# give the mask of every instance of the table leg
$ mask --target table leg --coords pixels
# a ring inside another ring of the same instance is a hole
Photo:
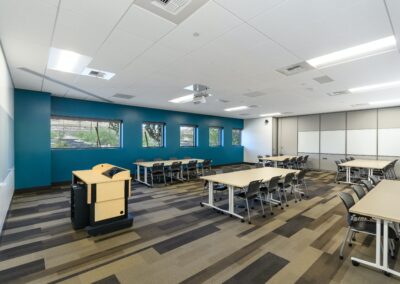
[[[274,167],[277,168],[278,166],[278,161],[274,161]]]
[[[148,172],[147,167],[144,167],[144,183],[147,184],[148,184],[147,177]]]
[[[137,165],[137,179],[140,183],[141,180],[140,175],[140,167],[141,166]]]
[[[388,268],[388,221],[386,220],[384,220],[383,233],[383,267],[386,271]]]
[[[351,183],[351,169],[350,167],[346,167],[346,181],[347,183]]]
[[[382,220],[378,219],[376,221],[376,253],[375,259],[376,257],[375,264],[378,266],[380,266],[381,254],[381,221]]]
[[[371,181],[371,177],[373,174],[373,169],[368,169],[368,180]]]
[[[229,212],[232,214],[234,214],[234,187],[232,186],[228,186],[229,202]]]

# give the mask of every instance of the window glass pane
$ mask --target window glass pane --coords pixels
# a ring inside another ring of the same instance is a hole
[[[237,145],[237,146],[241,145],[241,130],[239,129],[233,129],[232,132],[232,145]]]
[[[69,118],[63,118],[51,117],[51,148],[55,149],[58,148],[109,148],[120,147],[120,139],[121,121],[86,120]]]
[[[195,147],[196,145],[196,127],[194,126],[180,126],[180,146],[183,147]]]
[[[155,123],[147,122],[142,124],[142,146],[145,147],[163,147],[164,141],[164,124],[162,123]]]
[[[209,146],[213,147],[220,146],[221,146],[221,128],[215,127],[210,127],[209,130]]]

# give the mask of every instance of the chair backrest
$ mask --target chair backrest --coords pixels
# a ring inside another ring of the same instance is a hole
[[[222,167],[222,172],[225,173],[235,172],[234,171],[232,168],[228,167],[224,167],[223,169]]]
[[[355,158],[351,156],[348,158],[351,160],[355,160]]]
[[[180,171],[181,169],[182,162],[173,162],[171,165],[171,171]]]
[[[367,191],[371,191],[374,187],[370,181],[368,180],[361,180],[361,184],[362,184],[366,187]]]
[[[366,193],[364,189],[361,185],[356,184],[355,186],[354,184],[352,188],[353,190],[357,196],[360,201],[366,194]]]
[[[305,157],[304,155],[303,163],[307,163],[309,156],[310,155],[306,155]]]
[[[350,208],[355,205],[355,203],[354,199],[352,195],[346,192],[339,192],[338,194],[341,199],[343,203],[346,208],[347,212],[349,212]]]
[[[275,176],[271,178],[268,184],[268,189],[269,191],[276,190],[278,188],[278,184],[281,178],[281,176]]]
[[[296,160],[297,163],[301,163],[303,160],[303,156],[299,156]]]
[[[268,158],[271,156],[267,154],[266,153],[265,157]]]
[[[343,163],[348,162],[344,159],[340,159],[340,162]]]
[[[196,170],[197,168],[197,160],[192,160],[188,162],[187,167],[188,170]]]
[[[154,163],[152,167],[152,173],[155,174],[164,173],[164,163]]]
[[[297,175],[297,182],[298,184],[302,184],[304,181],[305,176],[306,172],[305,170],[301,170]]]
[[[290,163],[295,163],[297,161],[297,157],[294,157],[290,159]]]
[[[260,186],[262,182],[262,180],[257,180],[255,181],[251,181],[248,186],[245,194],[247,198],[252,197],[258,195],[260,188]]]
[[[283,186],[286,188],[292,185],[292,182],[294,178],[295,174],[296,173],[290,173],[286,174],[286,175],[284,179]]]
[[[257,158],[259,162],[262,162],[264,157],[262,155],[258,155]]]
[[[345,160],[347,161],[351,161],[351,158],[350,157],[346,157]]]
[[[282,162],[284,166],[287,166],[288,162],[289,164],[290,159],[288,158],[287,158],[282,161]]]
[[[263,168],[264,167],[263,163],[256,163],[255,166],[257,168]]]
[[[211,160],[209,159],[205,159],[202,164],[203,168],[210,168],[211,166]]]
[[[379,178],[375,176],[371,176],[370,179],[374,186],[375,186],[380,182]]]

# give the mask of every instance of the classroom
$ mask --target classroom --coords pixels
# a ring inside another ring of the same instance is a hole
[[[0,283],[89,283],[104,284],[127,283],[243,283],[350,284],[400,283],[400,106],[400,0],[26,0],[0,0]]]

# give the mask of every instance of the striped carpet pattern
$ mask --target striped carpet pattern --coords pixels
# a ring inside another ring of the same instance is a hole
[[[71,228],[69,201],[70,195],[68,187],[59,187],[49,191],[19,193],[14,196],[0,243],[0,283],[267,283],[400,283],[397,279],[361,266],[353,267],[350,260],[350,255],[373,260],[375,239],[358,234],[352,247],[345,246],[345,260],[339,260],[339,249],[346,231],[345,210],[336,194],[342,190],[350,192],[350,188],[334,183],[334,175],[330,173],[309,171],[306,178],[310,193],[309,197],[296,204],[291,197],[286,209],[274,208],[275,215],[262,218],[258,203],[253,211],[252,224],[242,223],[237,219],[200,206],[203,190],[202,181],[194,181],[150,188],[134,183],[128,209],[135,214],[134,227],[101,236],[89,237],[84,230],[76,231]],[[391,260],[390,265],[400,271],[396,260]],[[220,203],[226,205],[226,196],[222,196]]]

